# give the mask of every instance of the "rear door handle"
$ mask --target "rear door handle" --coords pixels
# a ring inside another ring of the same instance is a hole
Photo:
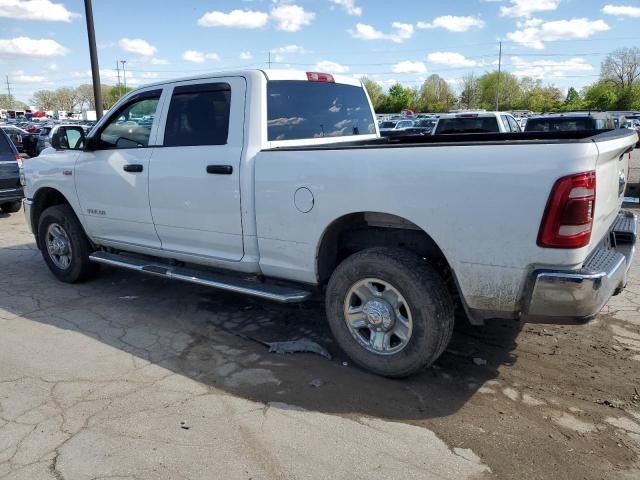
[[[141,164],[128,164],[123,166],[123,170],[126,172],[138,173],[143,171],[143,165]]]
[[[206,168],[207,173],[210,174],[231,175],[233,172],[233,167],[230,165],[208,165]]]

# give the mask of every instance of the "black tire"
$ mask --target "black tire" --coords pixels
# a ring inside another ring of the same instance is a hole
[[[71,206],[67,205],[58,205],[47,208],[41,215],[38,224],[38,241],[42,255],[50,271],[61,281],[67,283],[82,282],[94,276],[98,270],[98,265],[88,259],[93,249],[84,231]],[[47,248],[47,238],[49,227],[54,223],[60,226],[66,234],[71,246],[71,259],[67,268],[60,268],[54,261]]]
[[[431,365],[445,350],[452,336],[454,324],[454,305],[443,280],[436,271],[419,256],[405,249],[380,247],[364,250],[349,257],[336,268],[328,284],[326,298],[326,308],[329,325],[338,344],[349,357],[358,365],[377,374],[388,377],[405,377],[415,373]],[[351,287],[361,280],[372,277],[388,282],[402,295],[411,313],[413,330],[405,346],[399,352],[383,355],[369,351],[358,342],[346,323],[344,309],[346,298]]]
[[[21,201],[13,201],[15,202],[5,203],[1,205],[0,206],[1,211],[6,214],[16,213],[20,211],[22,205]]]

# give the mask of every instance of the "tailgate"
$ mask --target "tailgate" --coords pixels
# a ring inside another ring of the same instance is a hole
[[[591,249],[602,239],[615,219],[621,207],[626,184],[629,172],[629,153],[638,140],[637,134],[631,130],[621,129],[592,137],[598,149],[598,157],[596,169],[596,204],[591,242]]]

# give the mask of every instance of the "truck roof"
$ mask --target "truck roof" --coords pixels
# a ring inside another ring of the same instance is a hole
[[[181,82],[193,80],[203,80],[208,78],[224,76],[245,76],[252,77],[262,75],[268,80],[289,80],[308,81],[307,71],[275,69],[246,69],[242,70],[236,70],[212,72],[186,77],[179,77],[143,85],[135,90],[156,86],[160,86],[177,82]],[[361,81],[356,78],[344,75],[327,74],[332,76],[335,83],[350,85],[358,87],[362,87]],[[321,72],[311,71],[317,73]]]

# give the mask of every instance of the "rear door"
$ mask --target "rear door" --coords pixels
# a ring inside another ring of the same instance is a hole
[[[0,198],[4,192],[5,193],[14,192],[16,188],[20,188],[21,187],[19,179],[19,168],[16,158],[17,154],[7,135],[0,129]]]
[[[226,77],[176,83],[170,92],[162,117],[166,121],[158,134],[159,146],[151,157],[149,184],[152,216],[163,249],[192,255],[238,261],[243,257],[243,246],[241,214],[240,175],[244,136],[244,121],[246,81],[243,77]]]

